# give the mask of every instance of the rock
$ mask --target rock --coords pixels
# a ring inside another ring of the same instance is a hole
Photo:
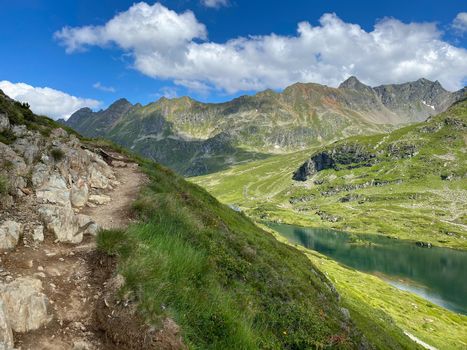
[[[91,217],[83,214],[78,214],[77,216],[78,222],[80,229],[83,233],[84,234],[89,234],[94,236],[97,235],[98,229],[99,231],[99,226],[95,223]]]
[[[82,228],[89,225],[94,222],[92,218],[90,216],[82,214],[78,214],[77,216],[76,214],[78,224],[80,228]]]
[[[1,295],[6,307],[11,328],[16,332],[25,332],[37,329],[48,323],[50,319],[47,313],[48,298],[42,292],[42,283],[39,279],[28,277],[21,277],[8,284],[0,284]]]
[[[127,167],[127,164],[125,162],[121,161],[114,160],[111,162],[112,166],[119,168]]]
[[[15,247],[18,243],[21,230],[21,224],[13,221],[7,220],[0,225],[0,249],[11,249]]]
[[[50,204],[56,204],[64,206],[71,204],[70,199],[70,190],[67,188],[66,183],[62,176],[57,174],[52,174],[48,179],[48,180],[41,188],[36,191],[36,196],[39,203]]]
[[[94,350],[95,348],[93,345],[85,341],[79,340],[73,342],[73,346],[72,350]]]
[[[26,175],[28,172],[28,168],[22,157],[18,156],[14,150],[10,146],[0,143],[0,163],[3,167],[7,168],[9,175],[10,173],[13,177]]]
[[[55,128],[57,129],[53,129],[50,136],[53,138],[64,138],[68,137],[68,134],[64,129],[60,128]]]
[[[108,187],[109,183],[109,179],[105,176],[97,169],[94,166],[90,166],[89,171],[89,182],[91,187],[94,188],[101,189],[105,189]]]
[[[17,137],[22,137],[26,135],[27,131],[27,129],[25,125],[14,125],[12,128],[12,130],[13,134]]]
[[[0,132],[4,132],[10,129],[10,125],[9,119],[6,113],[2,112],[0,112]]]
[[[91,236],[96,236],[100,229],[100,226],[94,222],[90,224],[83,233],[86,234],[93,235]]]
[[[36,134],[32,137],[28,137],[20,138],[16,139],[12,146],[12,147],[18,154],[22,156],[27,164],[32,164],[40,154],[40,150],[38,146],[38,142],[40,138]]]
[[[91,195],[89,198],[89,202],[93,203],[94,204],[101,205],[109,203],[111,201],[111,197],[104,195]]]
[[[34,187],[37,188],[41,186],[49,176],[49,168],[46,164],[42,163],[38,163],[33,167],[32,174],[32,182]]]
[[[315,174],[320,171],[327,169],[333,169],[337,170],[342,168],[370,166],[376,162],[376,154],[373,153],[365,149],[365,146],[355,142],[350,142],[338,145],[331,149],[316,153],[295,171],[292,178],[296,181],[306,181],[308,177]]]
[[[88,186],[86,182],[80,178],[76,184],[72,184],[71,191],[71,203],[73,207],[77,207],[77,208],[85,206],[88,200],[89,196],[89,190]]]
[[[13,341],[13,336],[11,327],[8,318],[7,310],[3,301],[0,297],[0,350],[9,350],[13,349],[14,342]]]
[[[42,242],[44,239],[44,227],[41,225],[39,225],[33,228],[33,240],[37,242]]]
[[[82,234],[79,230],[78,223],[71,205],[70,195],[70,191],[67,187],[64,178],[60,175],[54,173],[42,187],[36,191],[36,196],[38,201],[41,205],[38,210],[41,218],[48,230],[55,234],[57,240],[62,242],[79,243],[82,241]]]
[[[79,227],[70,203],[65,206],[60,206],[48,204],[45,204],[39,207],[38,212],[47,229],[55,235],[59,242],[80,243],[82,240],[83,236],[82,232],[79,232]]]

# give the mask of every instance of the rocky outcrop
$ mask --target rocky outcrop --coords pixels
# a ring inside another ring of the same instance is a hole
[[[108,202],[109,198],[104,195],[102,191],[112,189],[117,183],[112,169],[103,159],[101,155],[84,147],[76,136],[70,135],[64,130],[60,128],[52,129],[47,137],[34,130],[29,130],[23,125],[11,125],[6,114],[0,110],[1,115],[0,123],[3,130],[15,134],[15,139],[11,144],[7,145],[0,142],[0,175],[7,180],[9,187],[9,193],[1,203],[3,208],[17,204],[20,198],[29,197],[24,203],[23,211],[30,211],[32,216],[42,222],[42,230],[38,227],[30,228],[30,235],[35,243],[41,242],[45,234],[50,233],[54,235],[56,240],[61,242],[78,243],[82,241],[84,234],[96,234],[98,229],[97,225],[91,225],[83,230],[75,211],[88,205],[100,205]],[[6,220],[0,227],[0,249],[11,249],[17,244],[19,237],[19,227]]]
[[[50,321],[47,311],[48,301],[47,297],[42,292],[42,282],[38,279],[27,277],[21,277],[8,284],[0,284],[1,298],[4,304],[6,310],[8,323],[15,332],[25,332],[37,329]]]
[[[352,168],[364,166],[369,166],[373,165],[376,159],[376,154],[367,150],[364,146],[357,143],[346,143],[315,154],[300,167],[293,175],[293,179],[297,181],[306,181],[308,177],[313,175],[320,171],[327,169],[333,169],[338,170],[342,168]]]

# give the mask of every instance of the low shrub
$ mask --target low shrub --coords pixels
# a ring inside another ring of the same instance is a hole
[[[0,176],[0,195],[4,195],[8,192],[9,186],[8,181],[5,176],[1,175]]]
[[[57,148],[53,148],[51,151],[51,155],[54,160],[54,161],[58,162],[62,160],[65,156],[65,154],[62,149]]]

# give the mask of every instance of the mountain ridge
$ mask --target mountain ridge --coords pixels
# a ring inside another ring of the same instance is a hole
[[[124,99],[119,99],[105,110],[91,112],[87,109],[80,109],[64,123],[88,137],[105,137],[144,156],[160,162],[187,176],[216,171],[247,160],[251,154],[255,158],[277,153],[285,153],[322,145],[353,135],[379,133],[391,130],[399,125],[424,120],[430,116],[443,111],[458,99],[462,91],[452,93],[445,90],[439,83],[424,79],[402,84],[382,85],[374,88],[364,84],[355,77],[350,77],[337,88],[311,83],[296,83],[279,92],[267,90],[251,95],[244,95],[223,103],[203,103],[186,96],[170,99],[164,97],[147,105],[133,104]]]

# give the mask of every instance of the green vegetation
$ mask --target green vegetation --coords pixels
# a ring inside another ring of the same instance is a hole
[[[467,249],[467,192],[465,184],[467,171],[466,148],[467,102],[456,103],[450,110],[423,123],[412,125],[384,135],[358,136],[335,143],[319,151],[334,154],[335,162],[332,167],[310,175],[307,182],[298,182],[291,179],[293,173],[312,154],[319,154],[314,150],[272,157],[268,159],[234,167],[230,170],[192,179],[205,188],[223,202],[240,206],[248,215],[260,220],[276,221],[305,226],[329,227],[356,233],[377,233],[414,241],[422,240],[436,245]],[[364,154],[374,154],[370,162],[355,163],[348,157],[355,148]]]
[[[146,163],[145,168],[151,180],[134,206],[142,221],[125,231],[103,231],[98,237],[98,246],[107,253],[117,256],[119,269],[127,282],[122,293],[131,293],[138,301],[140,312],[149,323],[158,324],[166,317],[172,317],[181,327],[185,342],[193,349],[256,349],[355,348],[363,341],[361,334],[345,317],[339,306],[337,296],[325,276],[315,269],[308,259],[294,248],[279,242],[271,235],[257,227],[247,218],[221,204],[199,187],[189,183],[163,167]],[[393,343],[405,348],[415,347],[398,328],[385,323],[377,334],[364,334],[370,343]]]
[[[30,109],[29,104],[12,100],[5,95],[0,90],[0,110],[6,113],[11,124],[14,125],[25,125],[27,129],[37,131],[46,137],[50,134],[51,130],[58,128],[63,128],[70,134],[78,135],[74,130],[67,126],[60,125],[59,123],[45,116],[39,116],[34,114]],[[7,144],[14,142],[16,138],[12,132],[9,130],[4,132],[0,133],[0,142]]]
[[[0,175],[0,196],[8,193],[9,186],[8,184],[8,180],[2,175]]]
[[[51,152],[50,150],[51,155],[55,162],[59,162],[60,161],[64,158],[65,154],[64,154],[63,150],[62,150],[58,148],[52,148]]]
[[[10,131],[12,130],[8,130],[6,131],[0,132],[0,142],[1,142],[8,145],[14,142],[16,139],[15,135]]]

